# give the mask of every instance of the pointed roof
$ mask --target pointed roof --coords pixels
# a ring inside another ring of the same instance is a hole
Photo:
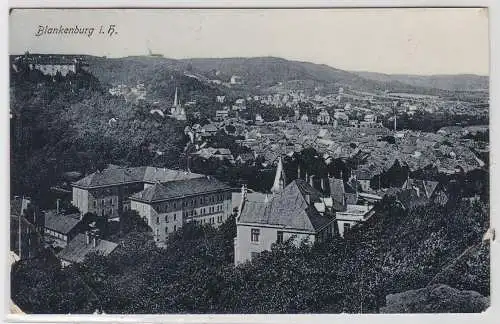
[[[173,199],[182,197],[198,195],[204,193],[215,192],[223,190],[229,190],[232,188],[212,177],[202,177],[200,178],[196,178],[173,181],[162,183],[158,182],[151,186],[139,192],[132,195],[129,199],[148,203]]]
[[[310,232],[316,232],[332,221],[333,218],[319,213],[314,206],[314,203],[321,203],[321,193],[302,180],[297,179],[284,188],[282,192],[278,193],[268,202],[245,201],[238,223],[245,223],[264,224],[280,226],[285,229],[292,229]]]
[[[275,177],[273,185],[271,189],[271,192],[275,194],[276,193],[280,192],[283,190],[286,183],[286,181],[281,155],[278,159],[278,163]]]
[[[178,90],[176,86],[175,90],[174,101],[173,106],[176,106],[174,107],[178,106]]]

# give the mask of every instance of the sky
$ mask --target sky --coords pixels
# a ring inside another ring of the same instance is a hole
[[[9,54],[20,54],[28,50],[33,53],[86,54],[113,57],[148,54],[148,49],[169,58],[273,56],[328,65],[336,68],[353,71],[367,71],[394,74],[461,74],[465,73],[489,75],[488,9],[466,8],[345,9],[158,9],[14,9],[9,18]],[[95,28],[93,34],[44,34],[36,36],[40,26],[61,27]],[[110,24],[115,25],[115,34],[106,34]],[[97,33],[102,25],[104,34]]]

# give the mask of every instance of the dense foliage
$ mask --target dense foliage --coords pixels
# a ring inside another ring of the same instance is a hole
[[[462,202],[455,207],[430,205],[406,211],[401,210],[388,199],[378,207],[378,213],[365,227],[354,229],[344,238],[311,247],[304,245],[296,247],[289,242],[274,246],[272,251],[263,253],[251,262],[233,267],[233,238],[235,234],[235,225],[233,217],[218,230],[189,224],[170,238],[166,248],[157,248],[152,241],[150,232],[132,230],[121,239],[120,249],[107,258],[93,254],[84,263],[59,270],[50,262],[51,258],[15,264],[12,273],[12,295],[15,302],[26,312],[44,313],[91,312],[99,308],[108,313],[299,313],[379,312],[387,295],[424,287],[429,284],[445,283],[451,287],[476,291],[489,297],[489,251],[487,242],[482,243],[482,235],[488,227],[488,206],[481,203]]]
[[[30,195],[38,201],[54,203],[53,199],[48,198],[49,187],[62,183],[62,173],[68,171],[78,171],[83,174],[87,174],[109,163],[125,165],[152,165],[162,167],[178,167],[180,153],[184,142],[183,125],[170,119],[158,117],[150,114],[151,107],[146,103],[138,103],[126,102],[123,98],[111,96],[101,86],[99,80],[84,71],[76,75],[71,74],[63,78],[52,78],[35,71],[20,73],[12,73],[11,86],[11,110],[13,117],[11,121],[11,192]]]

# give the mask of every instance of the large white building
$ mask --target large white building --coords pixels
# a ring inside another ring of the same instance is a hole
[[[139,214],[152,229],[155,240],[160,243],[165,241],[170,234],[181,228],[185,223],[192,222],[203,224],[209,224],[216,227],[225,222],[232,213],[232,197],[231,188],[225,184],[212,177],[207,176],[205,177],[188,179],[163,183],[157,183],[135,194],[130,197],[132,210],[136,210]]]
[[[235,259],[236,265],[252,259],[259,253],[270,249],[274,243],[279,243],[292,238],[295,245],[305,241],[312,244],[316,241],[326,240],[334,235],[335,219],[327,207],[319,192],[303,180],[298,179],[291,182],[281,192],[277,192],[263,201],[251,201],[247,199],[245,190],[242,191],[242,198],[237,219],[237,235],[234,241]]]

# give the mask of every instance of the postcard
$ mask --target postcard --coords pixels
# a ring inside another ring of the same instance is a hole
[[[327,314],[482,313],[490,307],[490,244],[495,232],[490,228],[489,43],[488,8],[93,8],[11,8],[9,15],[10,181],[10,296],[12,313],[73,315],[204,314]]]

